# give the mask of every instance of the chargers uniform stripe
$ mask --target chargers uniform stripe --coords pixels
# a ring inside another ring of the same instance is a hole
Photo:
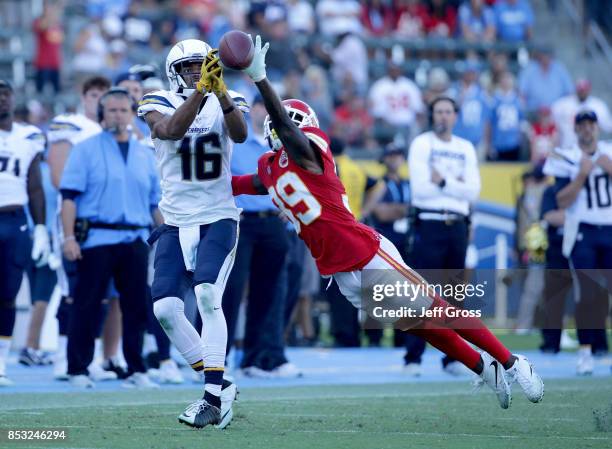
[[[141,101],[139,102],[139,106],[141,106],[149,104],[157,104],[175,109],[176,109],[170,102],[169,100],[161,96],[148,94],[150,95],[145,95]]]

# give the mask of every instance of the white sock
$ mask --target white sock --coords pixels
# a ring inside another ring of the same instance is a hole
[[[63,360],[67,358],[67,340],[68,340],[67,336],[63,335],[59,335],[58,338],[58,342],[56,354],[56,359],[61,360]]]
[[[0,376],[6,375],[6,362],[8,358],[10,348],[12,339],[4,337],[0,339]]]
[[[225,360],[227,340],[227,325],[221,305],[222,296],[222,292],[216,285],[204,283],[196,286],[195,291],[198,308],[203,322],[203,327],[201,336],[203,353],[204,364],[206,368],[223,368],[225,364]]]
[[[179,297],[167,297],[156,301],[153,305],[155,315],[171,341],[188,363],[192,366],[202,361],[202,353],[200,337],[196,330],[186,317],[184,311],[184,303]]]

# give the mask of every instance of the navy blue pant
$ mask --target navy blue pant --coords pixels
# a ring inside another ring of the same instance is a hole
[[[279,282],[288,248],[285,225],[277,216],[260,217],[256,215],[245,214],[240,224],[241,229],[234,266],[229,278],[223,298],[223,308],[228,327],[228,350],[233,346],[239,307],[248,284],[248,303],[247,307],[242,367],[254,366],[266,370],[271,370],[287,361],[284,355],[283,331],[284,327],[284,294],[279,288]]]
[[[578,341],[582,344],[590,344],[594,353],[608,352],[606,329],[606,321],[608,314],[609,293],[612,289],[612,225],[604,226],[598,226],[581,223],[576,241],[570,257],[572,266],[579,282],[580,299],[576,307],[576,320]]]
[[[102,299],[107,295],[109,282],[112,278],[119,293],[122,316],[123,340],[123,351],[128,367],[129,374],[136,372],[146,372],[141,355],[147,316],[147,272],[149,247],[139,239],[134,242],[99,246],[82,250],[82,258],[77,265],[77,274],[68,339],[68,374],[73,375],[88,374],[87,368],[93,359],[94,351],[94,342],[99,330],[100,306]]]
[[[15,300],[21,284],[24,271],[30,263],[31,243],[25,214],[22,208],[11,212],[0,212],[0,336],[11,337],[15,321]]]
[[[458,221],[448,225],[444,221],[432,220],[421,220],[415,225],[413,245],[410,252],[408,264],[413,268],[419,270],[444,270],[463,269],[465,265],[465,260],[468,242],[468,227],[466,221]],[[427,343],[422,338],[408,333],[406,337],[406,354],[404,358],[406,364],[411,363],[420,363]],[[440,278],[434,279],[426,275],[426,279],[430,282],[446,283],[450,280]],[[442,360],[443,367],[455,360],[445,355]],[[445,298],[452,303],[453,298]]]
[[[216,283],[219,276],[227,276],[229,273],[221,273],[224,262],[236,244],[237,234],[237,221],[229,219],[224,219],[213,223],[200,226],[200,241],[198,245],[195,269],[193,273],[188,272],[185,265],[179,239],[179,228],[167,225],[162,225],[155,230],[148,241],[150,245],[158,241],[155,256],[154,266],[155,272],[151,290],[153,302],[166,297],[176,297],[183,298],[186,288],[204,283]]]

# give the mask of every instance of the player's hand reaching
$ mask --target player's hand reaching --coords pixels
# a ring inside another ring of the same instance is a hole
[[[269,48],[269,43],[267,43],[262,47],[261,38],[258,34],[255,39],[254,48],[254,54],[253,59],[250,65],[244,71],[254,82],[258,82],[266,78],[266,70],[265,57],[267,52]]]
[[[223,78],[223,70],[219,63],[218,49],[213,49],[208,54],[202,65],[200,79],[196,85],[196,89],[201,93],[214,93],[218,98],[227,92],[227,88]]]

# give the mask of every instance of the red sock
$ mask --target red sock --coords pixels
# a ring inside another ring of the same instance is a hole
[[[419,336],[438,349],[450,357],[461,362],[469,368],[474,371],[480,359],[480,354],[476,351],[452,329],[438,327],[428,322],[423,322],[421,325],[408,331],[410,333]]]
[[[450,328],[466,340],[487,352],[498,361],[504,365],[507,363],[512,354],[484,324],[478,317],[469,317],[449,318],[447,313],[442,313],[442,317],[435,317],[427,320],[435,325]],[[454,311],[459,310],[440,298],[435,298],[431,308],[440,307],[447,311]]]

